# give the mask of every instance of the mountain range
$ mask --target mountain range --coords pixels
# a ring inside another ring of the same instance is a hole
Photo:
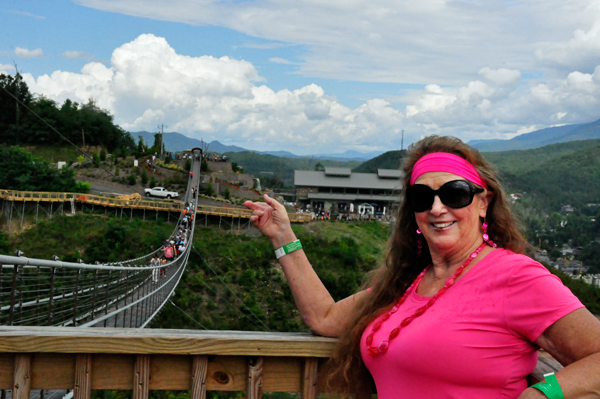
[[[547,128],[524,134],[515,137],[509,140],[472,140],[467,143],[483,152],[493,152],[532,149],[554,144],[567,142],[600,138],[600,119],[594,122],[582,124],[573,124]]]
[[[303,158],[326,159],[340,161],[364,161],[375,157],[383,153],[382,151],[370,152],[362,152],[350,150],[343,153],[333,154],[297,155],[287,151],[255,151],[232,145],[226,145],[215,140],[209,143],[204,142],[201,140],[194,139],[177,132],[164,133],[165,150],[175,152],[197,147],[202,148],[208,144],[208,151],[217,153],[250,151],[260,154],[264,154],[290,158]],[[155,132],[140,131],[131,133],[136,142],[140,135],[148,145],[153,145]]]

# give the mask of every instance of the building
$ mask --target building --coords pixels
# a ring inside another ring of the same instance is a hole
[[[350,168],[326,167],[324,171],[315,171],[295,170],[294,181],[296,193],[296,202],[298,207],[310,211],[328,211],[332,213],[349,214],[389,214],[391,209],[398,203],[402,174],[401,170],[379,169],[377,173],[353,173]]]

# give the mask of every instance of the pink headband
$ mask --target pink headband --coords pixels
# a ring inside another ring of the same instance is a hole
[[[440,152],[438,153],[431,153],[424,156],[417,161],[413,168],[410,181],[410,184],[413,185],[419,176],[428,172],[448,172],[462,177],[486,189],[488,188],[487,184],[481,177],[473,165],[466,160],[454,154]]]

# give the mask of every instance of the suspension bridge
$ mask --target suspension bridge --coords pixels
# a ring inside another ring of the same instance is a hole
[[[176,288],[189,258],[196,220],[194,219],[189,230],[188,245],[175,259],[163,265],[151,265],[151,259],[156,255],[161,255],[162,248],[136,258],[114,263],[101,264],[97,262],[93,264],[62,262],[58,259],[50,260],[28,258],[23,256],[10,256],[0,255],[0,325],[19,326],[53,326],[142,328],[147,326],[163,307]],[[184,216],[182,212],[184,203],[192,203],[192,213],[196,212],[198,187],[200,175],[200,162],[194,161],[192,165],[193,178],[190,179],[182,202],[175,204],[157,202],[158,205],[178,213],[178,222],[172,235],[174,238],[180,227],[180,221]],[[122,198],[115,201],[122,205],[135,205],[137,198]],[[153,280],[153,271],[162,268],[167,272],[165,277]],[[71,200],[56,194],[56,199]],[[197,198],[192,198],[191,193],[193,187]]]

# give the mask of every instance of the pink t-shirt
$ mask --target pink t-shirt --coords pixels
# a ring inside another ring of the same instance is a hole
[[[517,398],[527,386],[525,377],[532,372],[537,363],[537,347],[533,342],[555,321],[583,305],[557,277],[550,274],[544,266],[525,256],[497,248],[469,270],[423,314],[406,327],[391,342],[387,353],[376,357],[368,355],[365,341],[372,328],[370,324],[361,338],[361,350],[364,361],[374,378],[379,399],[401,398],[406,399],[433,399],[456,398],[465,399],[498,398]],[[401,321],[430,299],[417,294],[415,290],[374,336],[372,346],[378,346]]]

